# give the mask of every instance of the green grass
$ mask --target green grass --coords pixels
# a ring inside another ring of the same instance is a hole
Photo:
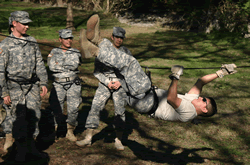
[[[66,161],[61,157],[65,155],[69,162],[76,164],[92,163],[113,164],[233,164],[247,164],[250,160],[249,148],[250,146],[250,87],[250,72],[249,67],[237,68],[237,74],[226,76],[221,79],[216,79],[204,88],[202,95],[216,98],[218,109],[218,114],[211,118],[200,118],[202,123],[198,125],[190,123],[169,122],[151,118],[145,115],[141,115],[130,108],[126,106],[127,126],[125,132],[127,138],[125,152],[116,152],[113,146],[113,143],[105,141],[107,126],[113,121],[114,111],[114,106],[110,100],[101,114],[101,119],[100,126],[97,131],[96,141],[91,148],[79,148],[74,145],[68,143],[64,143],[64,139],[55,145],[51,146],[46,152],[50,153],[51,159],[51,164]],[[130,49],[142,66],[161,68],[169,68],[173,65],[182,65],[186,68],[179,82],[178,92],[183,94],[188,91],[199,77],[210,73],[214,73],[219,69],[191,69],[194,68],[205,68],[214,67],[219,68],[221,64],[230,63],[235,63],[237,66],[249,66],[250,44],[249,40],[240,37],[236,34],[228,33],[215,33],[208,35],[201,33],[197,33],[174,31],[155,27],[153,28],[159,29],[152,33],[143,33],[145,31],[153,29],[141,28],[142,33],[134,32],[128,33],[124,44]],[[29,3],[14,3],[6,2],[0,4],[0,27],[3,34],[7,34],[7,19],[11,11],[18,10],[26,10],[31,14],[30,17],[34,22],[30,24],[30,29],[28,33],[36,38],[39,43],[50,44],[51,46],[39,45],[45,61],[53,46],[59,46],[57,31],[66,26],[66,8],[58,8],[46,7]],[[84,59],[80,69],[85,83],[82,90],[83,102],[80,110],[85,122],[98,82],[93,75],[94,67],[94,59]],[[154,85],[167,90],[170,82],[168,76],[170,73],[170,69],[150,69],[153,82]],[[74,18],[77,29],[74,33],[75,38],[73,47],[80,48],[78,43],[79,29],[86,27],[86,22],[88,18],[93,12],[78,10],[74,10]],[[100,12],[101,22],[101,28],[103,31],[108,30],[112,31],[112,26],[123,26],[128,32],[132,27],[118,22],[117,19],[109,15],[105,15]],[[71,158],[66,155],[71,151]],[[49,151],[54,149],[57,153]],[[80,122],[81,126],[85,123]]]

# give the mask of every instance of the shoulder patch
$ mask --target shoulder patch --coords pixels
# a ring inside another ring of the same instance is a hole
[[[0,54],[1,54],[3,50],[0,48]]]
[[[52,57],[53,55],[54,54],[49,54],[48,57]]]

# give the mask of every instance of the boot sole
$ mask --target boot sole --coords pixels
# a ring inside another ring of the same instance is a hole
[[[100,19],[98,15],[96,14],[92,16],[91,16],[87,22],[87,30],[86,35],[87,39],[93,42],[92,40],[96,40],[96,36],[97,38],[99,34],[98,35],[99,29],[99,25]]]

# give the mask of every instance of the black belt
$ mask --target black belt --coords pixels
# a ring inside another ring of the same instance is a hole
[[[155,91],[156,87],[152,86],[151,89],[153,92],[154,99],[154,103],[151,109],[147,114],[149,115],[154,114],[156,110],[158,107],[159,101],[157,95]]]
[[[38,79],[24,80],[17,80],[8,78],[9,81],[12,81],[18,83],[20,85],[24,85],[35,84],[38,80]]]

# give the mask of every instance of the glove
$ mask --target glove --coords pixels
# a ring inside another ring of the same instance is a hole
[[[235,64],[222,64],[222,65],[221,69],[216,72],[217,75],[219,75],[217,76],[221,78],[225,76],[226,75],[233,74],[237,72],[237,71],[233,69],[237,67]]]
[[[175,65],[171,67],[171,72],[173,73],[169,75],[169,77],[171,80],[175,79],[179,80],[180,79],[180,75],[184,74],[183,73],[183,71],[184,67],[179,65]]]

